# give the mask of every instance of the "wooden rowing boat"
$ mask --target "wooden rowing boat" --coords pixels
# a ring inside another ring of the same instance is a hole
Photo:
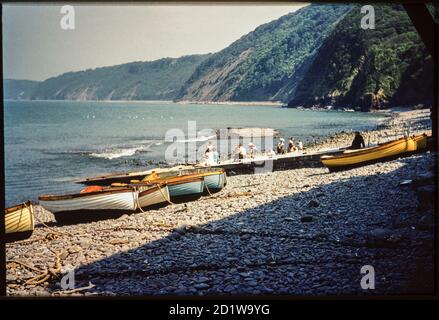
[[[33,205],[31,201],[27,201],[27,202],[5,209],[5,233],[7,234],[12,233],[29,231],[34,230],[34,218]]]
[[[143,181],[148,181],[155,182],[183,176],[190,177],[199,177],[203,178],[204,182],[204,187],[206,191],[210,190],[215,191],[221,190],[227,183],[226,179],[226,175],[224,169],[220,168],[189,168],[181,169],[177,171],[166,171],[158,173],[154,172],[150,175],[144,178]]]
[[[421,137],[415,136],[413,137],[403,138],[385,143],[375,147],[356,150],[350,150],[340,155],[322,156],[321,159],[322,163],[331,171],[336,171],[345,170],[372,163],[392,159],[415,152],[424,146],[424,138],[426,143],[426,137]]]
[[[34,216],[33,205],[31,201],[27,201],[27,202],[5,209],[5,227],[6,241],[9,242],[24,239],[30,237],[34,229]]]
[[[159,182],[163,182],[169,185],[171,191],[171,196],[175,196],[174,193],[175,193],[174,188],[169,183],[172,181],[180,181],[184,176],[186,179],[191,178],[201,178],[204,182],[203,186],[204,190],[208,193],[212,192],[216,192],[222,189],[227,183],[226,179],[226,175],[224,169],[220,168],[193,168],[189,169],[185,169],[177,171],[171,171],[158,173],[154,172],[150,175],[145,178],[141,181],[155,183]],[[176,189],[180,189],[180,187],[174,187]]]
[[[77,183],[87,185],[91,185],[108,186],[114,183],[122,183],[129,184],[133,180],[142,180],[153,172],[169,172],[187,169],[193,169],[193,166],[175,166],[177,167],[165,168],[156,168],[143,171],[123,173],[116,173],[88,178],[81,180],[77,181]]]
[[[185,176],[181,176],[149,181],[155,183],[163,183],[167,185],[169,192],[171,198],[181,197],[188,196],[199,196],[203,193],[204,187],[204,179],[201,177],[186,175]]]
[[[61,213],[69,213],[81,211],[135,211],[137,204],[137,191],[132,188],[103,188],[100,190],[88,192],[83,192],[74,194],[58,195],[43,195],[39,197],[40,204],[45,208],[54,214]]]

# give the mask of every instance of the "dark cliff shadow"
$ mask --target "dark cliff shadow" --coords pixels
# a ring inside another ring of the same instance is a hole
[[[103,294],[156,295],[270,295],[275,294],[300,296],[309,295],[372,295],[417,293],[430,294],[434,288],[434,230],[432,224],[426,224],[421,228],[420,219],[434,221],[435,210],[427,209],[419,210],[414,182],[400,185],[402,181],[418,178],[416,172],[432,171],[434,163],[426,165],[419,156],[400,159],[401,167],[388,173],[350,177],[343,172],[334,174],[333,182],[312,186],[308,191],[296,192],[292,189],[290,194],[266,204],[258,205],[254,197],[237,197],[232,205],[235,209],[243,200],[255,204],[252,208],[202,225],[182,227],[159,239],[76,268],[75,273],[76,287],[86,286],[90,280],[96,287],[88,291]],[[361,287],[362,274],[360,269],[366,265],[375,268],[375,290],[366,290]],[[218,199],[219,212],[227,209],[228,202]],[[59,286],[53,283],[50,290],[59,291]]]

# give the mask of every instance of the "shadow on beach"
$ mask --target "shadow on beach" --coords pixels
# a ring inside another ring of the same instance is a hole
[[[99,211],[91,210],[77,211],[73,214],[69,213],[70,212],[55,215],[57,221],[51,221],[44,223],[50,227],[55,226],[61,226],[95,222],[100,221],[106,220],[117,219],[125,215],[129,216],[139,214],[143,211],[153,210],[157,210],[165,207],[170,204],[166,202],[156,204],[152,205],[147,208],[141,210],[139,209],[133,212],[127,211],[110,211],[112,210]],[[172,199],[172,204],[178,204],[191,202],[196,201],[203,196],[208,196],[209,194],[205,191],[204,193],[195,195],[183,196],[177,197]],[[211,195],[216,193],[219,191],[211,191]]]
[[[216,221],[194,226],[182,226],[160,239],[126,251],[117,253],[90,264],[80,266],[75,269],[76,287],[85,286],[90,281],[97,286],[88,293],[143,295],[228,295],[232,294],[269,295],[273,294],[302,295],[358,295],[423,293],[430,294],[434,288],[434,228],[432,224],[420,228],[418,221],[426,215],[429,221],[434,221],[433,201],[420,209],[414,184],[400,185],[401,181],[408,179],[416,179],[421,172],[435,170],[419,163],[419,157],[399,159],[403,166],[386,174],[367,175],[367,167],[361,168],[358,176],[345,178],[340,173],[340,179],[280,198],[269,203],[263,204]],[[372,265],[376,273],[375,290],[363,290],[360,285],[362,275],[359,270],[365,265]],[[242,199],[236,199],[233,203],[235,209],[243,201],[253,201],[253,196]],[[222,208],[228,203],[219,199],[217,205]],[[59,286],[52,284],[52,292],[59,290]],[[198,215],[205,212],[193,212]]]

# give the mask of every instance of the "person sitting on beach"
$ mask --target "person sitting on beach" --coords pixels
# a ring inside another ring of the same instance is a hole
[[[253,142],[250,142],[248,145],[249,149],[249,153],[251,158],[254,158],[256,151],[257,151],[256,146]]]
[[[292,152],[296,151],[296,149],[293,138],[291,137],[290,136],[288,143],[288,151],[286,152]]]
[[[234,153],[233,152],[234,156],[234,161],[238,161],[239,157],[240,149],[240,144],[239,144],[235,146]]]
[[[299,151],[303,151],[303,145],[302,141],[298,141],[297,148]]]
[[[245,158],[246,152],[246,151],[245,147],[241,144],[239,144],[238,147],[238,159],[240,159],[240,160]]]
[[[356,131],[355,134],[355,136],[351,146],[347,149],[360,149],[365,147],[365,143],[363,138],[360,132]]]
[[[284,152],[284,139],[282,138],[281,137],[277,145],[277,154],[283,154]]]
[[[212,152],[214,148],[211,141],[209,141],[207,145],[205,153]]]

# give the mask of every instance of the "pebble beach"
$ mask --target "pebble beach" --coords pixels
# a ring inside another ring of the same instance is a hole
[[[163,295],[180,296],[231,295],[286,295],[303,296],[432,294],[434,289],[435,215],[434,208],[436,153],[430,151],[391,161],[374,164],[342,172],[330,173],[324,166],[272,172],[254,175],[240,175],[227,177],[227,186],[220,192],[189,202],[164,206],[115,218],[84,223],[59,225],[51,213],[36,204],[36,227],[30,239],[6,244],[7,272],[7,294],[11,296],[66,296]],[[403,131],[414,133],[432,133],[428,110],[418,110],[389,112],[387,119],[374,130],[362,133],[366,142],[376,143],[392,139]],[[352,141],[353,133],[341,132],[307,146],[307,152],[346,146]],[[366,265],[373,266],[376,274],[375,289],[364,290],[361,286],[361,268]],[[60,286],[61,276],[60,267],[74,269],[75,289],[64,289]],[[38,284],[25,283],[45,271],[48,279]]]

